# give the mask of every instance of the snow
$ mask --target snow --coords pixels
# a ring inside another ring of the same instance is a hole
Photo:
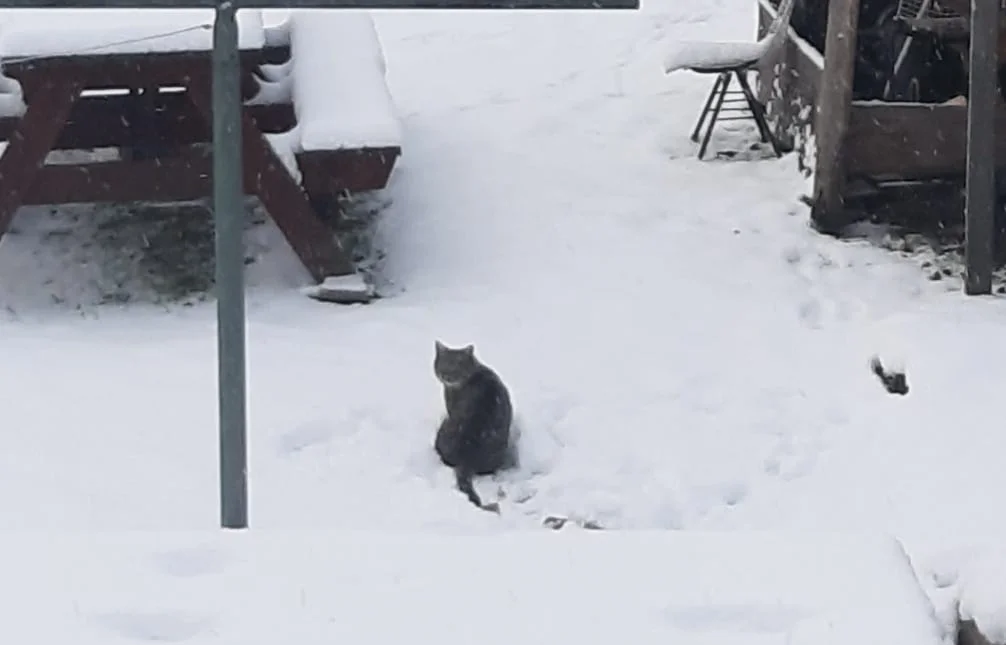
[[[769,49],[771,38],[766,37],[756,42],[712,42],[696,41],[676,43],[665,58],[664,67],[666,73],[684,69],[728,69],[758,61]]]
[[[299,10],[291,12],[291,45],[295,80],[293,91],[304,151],[335,150],[343,148],[390,147],[401,145],[401,126],[385,80],[386,67],[381,45],[370,14],[362,11]]]
[[[361,298],[368,299],[374,296],[373,289],[368,285],[360,274],[353,274],[340,276],[328,276],[319,285],[311,285],[301,291],[307,295],[323,299],[327,298]]]
[[[942,645],[932,613],[899,546],[891,540],[862,536],[793,536],[766,534],[639,533],[623,535],[577,532],[461,536],[351,532],[255,532],[247,534],[196,532],[15,535],[0,537],[0,561],[7,581],[18,580],[18,592],[8,597],[3,632],[29,643],[73,642],[82,645],[144,641],[231,644],[291,642],[310,643],[345,641],[392,643],[433,634],[442,645],[554,642],[609,643],[628,638],[641,645],[675,642],[741,645],[839,645],[854,640],[865,645]]]
[[[282,104],[292,102],[292,96],[293,80],[292,76],[287,76],[275,81],[271,80],[256,79],[259,85],[259,91],[254,97],[245,103],[249,105]]]
[[[798,35],[792,27],[788,25],[787,30],[789,40],[795,43],[802,53],[819,68],[823,70],[824,64],[823,56],[815,47]],[[765,8],[774,19],[778,16],[778,12],[775,6],[773,6],[769,0],[758,0],[760,7]]]
[[[674,44],[665,58],[664,67],[666,74],[682,69],[703,70],[727,70],[755,63],[777,46],[789,31],[789,22],[794,6],[794,0],[783,0],[781,11],[772,11],[774,17],[768,33],[757,42],[741,41],[682,41]]]
[[[23,115],[26,109],[26,106],[23,99],[23,93],[19,83],[11,78],[0,74],[0,116],[7,117],[18,117]]]
[[[273,225],[250,226],[247,234],[250,511],[255,534],[282,529],[307,540],[322,530],[367,530],[417,542],[464,534],[506,556],[505,544],[542,532],[564,547],[579,530],[543,531],[548,515],[598,522],[627,553],[643,552],[637,531],[661,532],[667,540],[718,532],[746,543],[752,530],[788,534],[864,531],[892,534],[902,543],[943,627],[950,630],[958,599],[996,581],[968,563],[978,538],[1003,542],[1006,436],[998,428],[1005,359],[1003,297],[965,298],[957,274],[929,280],[939,261],[923,250],[895,253],[866,238],[838,241],[811,231],[796,156],[753,152],[727,162],[699,162],[689,135],[713,79],[693,74],[662,75],[661,64],[670,43],[696,38],[738,42],[754,33],[752,0],[647,2],[641,12],[387,12],[374,15],[406,144],[388,189],[370,197],[382,212],[375,240],[384,257],[376,271],[381,298],[366,307],[340,307],[306,298],[299,289],[313,283]],[[218,522],[215,309],[212,299],[168,305],[133,269],[150,259],[147,239],[129,219],[109,229],[108,208],[23,208],[0,244],[0,375],[5,431],[0,458],[0,538],[14,541],[22,530],[45,533],[0,549],[11,602],[77,593],[83,608],[101,573],[141,561],[129,556],[77,568],[66,554],[40,574],[49,539],[66,531],[212,531]],[[435,339],[473,344],[511,388],[521,431],[519,470],[475,481],[480,494],[494,502],[503,491],[500,517],[471,508],[430,448],[444,402],[431,369]],[[130,603],[137,589],[156,595],[156,583],[108,586],[100,612],[163,616],[186,606],[186,586]],[[874,355],[903,359],[912,391],[902,398],[885,392],[867,365]],[[716,131],[712,149],[745,149],[758,138],[753,125],[735,121]],[[722,623],[729,639],[751,614],[738,609],[688,614],[692,624]],[[795,580],[809,561],[795,556],[761,578],[735,575],[736,585]],[[215,582],[239,598],[271,592],[248,574]],[[558,576],[532,573],[544,563],[528,554],[527,576],[563,602]],[[12,610],[30,643],[37,630],[62,628]],[[975,615],[993,614],[994,588],[964,604]],[[846,603],[873,597],[874,583],[845,587]],[[472,583],[472,599],[499,597],[493,585]],[[573,600],[585,597],[583,577],[573,577],[565,590]],[[289,548],[331,559],[337,547]],[[277,628],[262,606],[242,615],[263,614],[262,632]],[[287,589],[305,576],[278,576],[272,583]],[[826,549],[817,565],[839,559]],[[73,533],[82,554],[91,543]]]
[[[265,41],[267,46],[276,47],[290,45],[290,9],[263,9],[261,14],[264,28]]]
[[[186,51],[204,51],[212,49],[213,10],[195,9],[148,9],[141,11],[129,9],[0,9],[0,57],[5,59],[83,54],[129,54]],[[244,9],[236,13],[239,30],[238,44],[240,49],[256,49],[262,47],[265,41],[260,11]]]
[[[1006,553],[1000,544],[977,549],[965,562],[958,574],[959,578],[953,581],[959,586],[960,592],[959,602],[961,619],[974,620],[981,633],[992,643],[1006,642]]]
[[[300,184],[302,176],[296,157],[300,142],[300,129],[298,125],[285,132],[275,133],[266,133],[264,137],[290,175]]]

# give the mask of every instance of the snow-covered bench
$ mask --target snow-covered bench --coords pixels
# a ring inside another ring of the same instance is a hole
[[[304,151],[333,150],[349,148],[396,147],[401,146],[401,129],[385,79],[386,65],[381,45],[372,19],[368,12],[356,11],[303,10],[293,12],[291,19],[291,48],[295,81],[293,89],[295,107],[301,134],[301,146]]]
[[[274,149],[311,195],[378,189],[384,187],[401,149],[402,130],[385,77],[387,68],[380,41],[370,14],[364,11],[294,10],[267,17],[266,41],[273,46],[289,44],[291,58],[286,64],[265,66],[261,71],[260,91],[252,103],[292,102],[297,124],[293,131],[269,137]]]

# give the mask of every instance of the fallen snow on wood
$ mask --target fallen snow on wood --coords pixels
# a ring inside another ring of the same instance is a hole
[[[39,10],[12,9],[0,11],[0,54],[4,59],[35,56],[122,54],[186,51],[204,51],[212,49],[212,30],[214,11],[201,9],[147,9],[140,11],[133,9],[49,9]],[[244,9],[237,13],[239,32],[239,49],[258,49],[264,45],[265,39],[260,11]]]
[[[347,275],[326,277],[320,284],[307,286],[301,290],[304,295],[323,300],[342,301],[358,300],[362,302],[371,299],[374,295],[374,290],[363,278],[361,274],[355,273]]]
[[[701,41],[682,41],[675,44],[665,58],[664,67],[666,74],[682,69],[717,70],[728,69],[756,62],[769,50],[772,40],[769,36],[757,42]]]
[[[931,611],[900,548],[893,540],[865,537],[767,534],[533,532],[489,535],[455,535],[319,532],[258,532],[87,533],[7,535],[0,539],[0,563],[7,588],[3,634],[9,642],[104,645],[117,639],[224,645],[258,643],[401,643],[434,633],[439,645],[512,645],[516,643],[574,643],[586,645],[627,641],[639,645],[682,643],[710,645],[892,645],[940,645]]]
[[[23,115],[26,110],[26,106],[24,102],[21,94],[3,93],[0,96],[0,117],[19,117]]]
[[[295,107],[301,130],[301,144],[304,151],[391,146],[401,146],[401,127],[385,78],[385,64],[380,42],[370,14],[360,11],[300,10],[292,12],[292,52],[295,79],[294,88]]]
[[[246,102],[247,105],[262,105],[289,104],[292,100],[293,78],[288,76],[274,81],[270,80],[257,79],[258,85],[258,91],[254,97]]]
[[[280,47],[290,45],[290,10],[286,9],[264,9],[262,12],[262,18],[264,29],[266,46],[271,47]]]
[[[259,66],[259,70],[264,78],[269,81],[276,82],[291,76],[293,68],[292,60],[288,60],[280,64],[264,64]]]
[[[266,140],[284,166],[287,171],[295,180],[299,184],[303,178],[296,160],[296,156],[300,143],[299,125],[288,131],[280,133],[265,133],[264,136]]]

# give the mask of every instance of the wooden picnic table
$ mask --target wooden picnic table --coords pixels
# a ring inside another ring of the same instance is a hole
[[[0,10],[0,49],[4,76],[20,85],[23,107],[15,113],[0,114],[0,134],[8,143],[0,159],[0,237],[5,233],[20,205],[85,202],[188,201],[209,197],[212,184],[211,140],[212,10]],[[289,59],[290,44],[269,43],[260,11],[238,11],[242,88],[246,101],[242,121],[245,193],[257,196],[315,280],[354,273],[353,265],[318,211],[326,197],[343,190],[366,190],[383,187],[399,150],[341,150],[329,155],[298,156],[302,178],[299,184],[270,143],[268,135],[289,131],[297,122],[292,100],[276,103],[250,101],[259,91],[262,65]],[[116,160],[84,163],[45,163],[52,149],[88,149],[108,147],[134,152]]]

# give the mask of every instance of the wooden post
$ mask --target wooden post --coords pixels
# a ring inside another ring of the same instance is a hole
[[[995,178],[996,163],[995,152],[995,116],[998,105],[997,78],[999,11],[1000,0],[971,0],[972,8],[970,19],[971,33],[969,62],[970,70],[968,99],[967,144],[965,264],[966,268],[965,291],[968,295],[991,294],[993,262],[993,243],[995,232],[996,193]]]
[[[845,169],[843,146],[848,128],[852,97],[860,0],[830,0],[824,58],[825,62],[817,102],[816,141],[817,153],[814,183],[814,200],[811,215],[813,225],[822,232],[836,233],[844,225],[843,200]]]

